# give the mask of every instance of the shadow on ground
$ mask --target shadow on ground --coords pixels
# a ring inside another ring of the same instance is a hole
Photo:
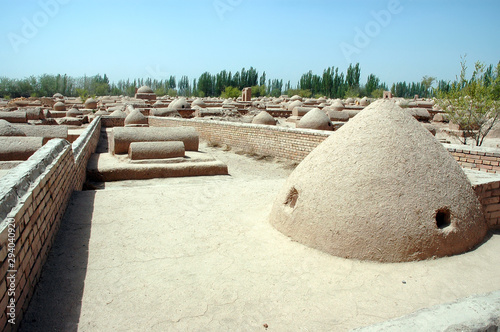
[[[80,317],[82,297],[87,270],[89,241],[91,232],[91,224],[94,206],[95,191],[74,191],[62,221],[61,226],[42,272],[40,279],[28,309],[20,325],[20,331],[77,331]]]

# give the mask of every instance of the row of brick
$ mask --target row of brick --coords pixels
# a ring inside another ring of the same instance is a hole
[[[88,160],[91,154],[96,148],[100,133],[100,118],[87,129],[82,138],[71,145],[67,142],[62,140],[55,140],[48,142],[44,151],[39,151],[33,156],[34,160],[51,160],[50,164],[46,165],[44,170],[31,183],[27,191],[12,209],[7,218],[14,218],[15,232],[15,268],[9,267],[8,252],[8,243],[5,235],[7,228],[1,230],[0,257],[0,305],[2,309],[0,316],[0,330],[5,331],[13,331],[17,330],[31,298],[56,235],[66,208],[73,190],[80,190],[85,180],[85,171]],[[16,306],[15,325],[10,324],[7,305],[10,300],[8,292],[7,271],[16,269],[15,292],[15,300]]]
[[[474,186],[474,189],[481,202],[486,219],[491,229],[500,229],[500,181],[491,182]]]
[[[150,117],[149,122],[151,126],[163,127],[184,126],[191,126],[196,128],[202,138],[213,143],[224,144],[258,154],[284,158],[299,162],[303,159],[318,145],[331,134],[326,132],[287,129],[272,126],[256,125],[251,125],[245,126],[241,124],[231,125],[232,123],[202,120],[185,120],[179,119]]]

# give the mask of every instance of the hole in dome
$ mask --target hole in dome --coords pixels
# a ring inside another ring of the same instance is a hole
[[[449,209],[447,208],[443,208],[436,211],[436,217],[435,215],[436,222],[436,226],[440,229],[444,229],[450,226],[451,224],[451,214]]]
[[[297,188],[292,187],[289,192],[287,196],[286,200],[284,204],[288,206],[293,209],[296,205],[298,198],[299,193],[298,192],[296,189]]]

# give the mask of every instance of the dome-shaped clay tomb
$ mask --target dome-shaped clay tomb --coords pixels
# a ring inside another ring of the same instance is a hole
[[[306,245],[340,257],[389,262],[411,261],[462,253],[470,249],[483,239],[487,230],[480,204],[464,172],[448,152],[422,125],[391,101],[378,101],[371,104],[312,151],[292,173],[279,193],[272,209],[270,221],[274,227],[295,240]]]

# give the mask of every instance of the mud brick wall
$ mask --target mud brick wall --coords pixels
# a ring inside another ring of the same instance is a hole
[[[81,190],[86,178],[86,169],[88,161],[92,153],[95,152],[100,137],[101,123],[101,117],[97,117],[87,128],[72,145],[73,152],[75,161],[75,174],[76,180],[74,190]]]
[[[491,173],[500,173],[500,150],[495,148],[477,147],[472,148],[468,146],[459,145],[443,144],[462,167],[481,171]]]
[[[492,182],[475,185],[473,187],[482,205],[485,216],[490,229],[500,229],[500,181],[494,181]]]
[[[91,154],[95,150],[100,134],[100,118],[97,118],[72,145],[67,140],[57,139],[51,140],[26,161],[10,171],[0,179],[0,324],[1,331],[13,331],[17,330],[30,301],[53,243],[73,190],[80,190],[85,180],[85,169]],[[11,299],[15,299],[15,326],[8,322],[11,317],[8,305]],[[11,282],[7,277],[12,275],[13,270],[16,279],[12,282],[14,293],[10,293]]]
[[[240,149],[250,153],[284,158],[299,162],[305,158],[313,149],[328,137],[333,132],[302,129],[298,129],[261,125],[229,122],[208,120],[167,118],[155,117],[149,117],[149,122],[150,126],[161,127],[167,127],[190,126],[195,127],[201,138],[212,143],[216,143],[221,145],[226,144],[232,148]]]

